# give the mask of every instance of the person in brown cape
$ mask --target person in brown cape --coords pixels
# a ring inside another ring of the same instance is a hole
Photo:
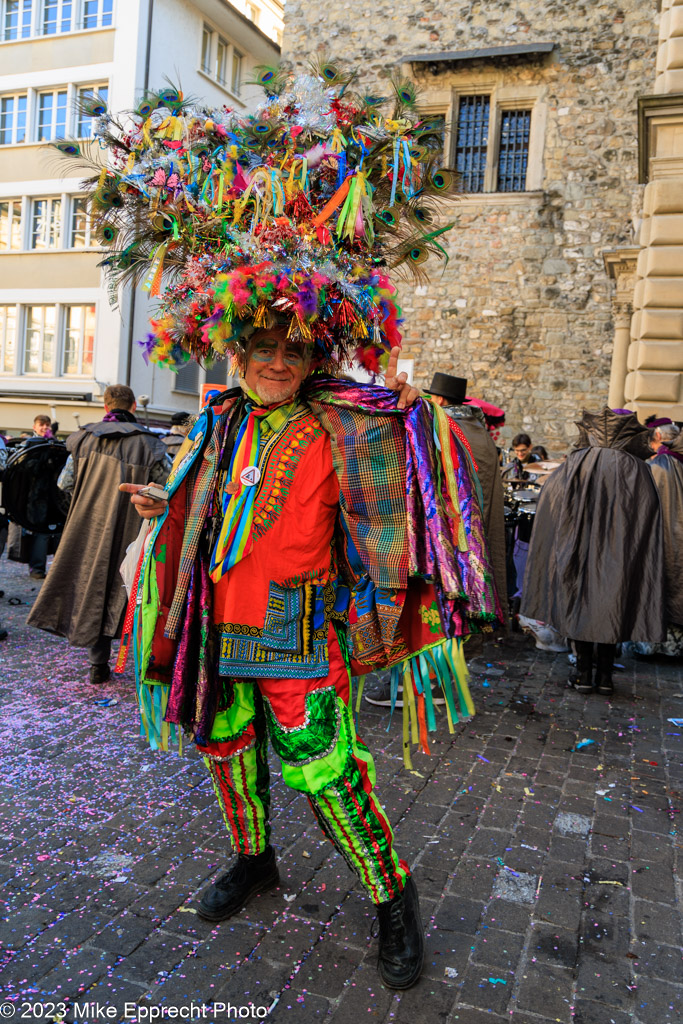
[[[642,452],[645,429],[634,414],[606,409],[598,413],[584,412],[578,425],[580,436],[578,446],[544,484],[538,504],[523,586],[522,615],[549,623],[561,634],[574,639],[577,653],[577,676],[570,681],[579,693],[613,693],[612,672],[616,645],[622,641],[664,640],[664,575],[660,501],[647,464],[631,452]],[[597,644],[597,670],[593,681],[593,644]]]
[[[139,518],[127,499],[118,489],[120,483],[146,484],[150,481],[163,485],[172,464],[162,440],[136,421],[134,392],[126,385],[113,385],[106,388],[104,395],[105,418],[100,422],[91,423],[69,436],[66,442],[70,455],[58,482],[61,489],[73,494],[61,541],[49,573],[29,616],[28,624],[66,637],[73,646],[88,648],[90,683],[104,683],[110,675],[111,640],[120,637],[127,598],[119,570],[128,546],[135,540],[140,527]]]

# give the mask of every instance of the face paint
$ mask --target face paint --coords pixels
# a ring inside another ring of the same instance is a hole
[[[283,330],[281,337],[274,333],[258,337],[253,344],[246,361],[245,380],[248,385],[266,405],[285,401],[294,395],[299,388],[308,366],[307,352],[303,346],[288,341]]]

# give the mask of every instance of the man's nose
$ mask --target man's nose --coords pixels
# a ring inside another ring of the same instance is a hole
[[[271,365],[271,368],[279,372],[284,371],[287,369],[284,359],[284,352],[279,348],[275,351]]]

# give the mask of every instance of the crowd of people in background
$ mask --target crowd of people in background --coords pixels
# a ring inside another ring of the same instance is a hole
[[[612,668],[618,643],[629,642],[635,654],[683,654],[683,432],[672,420],[651,418],[643,425],[627,409],[582,415],[575,446],[550,461],[547,447],[522,430],[514,435],[506,450],[500,444],[505,412],[480,399],[467,397],[467,379],[437,372],[426,392],[459,425],[477,465],[482,491],[484,517],[498,592],[509,604],[512,628],[530,627],[541,650],[571,650],[577,667],[570,681],[579,693],[612,693]],[[45,586],[32,614],[32,623],[69,637],[70,643],[87,648],[91,683],[101,683],[109,679],[112,641],[121,635],[124,595],[116,570],[137,530],[137,523],[113,487],[123,478],[163,484],[193,419],[187,412],[173,413],[168,428],[149,429],[137,422],[134,393],[121,385],[106,389],[104,418],[69,435],[65,442],[64,467],[57,482],[67,502],[74,497],[63,528],[60,553],[53,563],[50,586]],[[48,554],[56,551],[61,536],[28,529],[0,514],[0,556],[7,545],[9,558],[26,563],[30,578],[41,582],[46,578]],[[33,445],[58,441],[59,425],[46,413],[37,413],[30,430],[13,437],[0,435],[0,474],[12,458]],[[77,566],[93,560],[83,557],[83,538],[96,519],[98,536],[112,523],[110,543],[100,546],[99,572],[89,576],[95,592],[82,581]],[[386,684],[365,694],[370,703],[389,704]],[[0,641],[8,635],[0,623]]]
[[[39,596],[37,616],[49,605],[49,629],[69,638],[73,645],[86,647],[90,666],[90,681],[97,684],[108,680],[111,642],[119,636],[125,595],[118,571],[126,549],[136,535],[138,525],[117,491],[118,482],[139,477],[163,485],[179,447],[191,426],[192,416],[186,412],[173,413],[168,428],[150,429],[137,422],[135,396],[129,387],[117,385],[105,389],[103,421],[89,424],[60,439],[58,423],[45,413],[35,415],[31,431],[22,431],[16,436],[0,435],[0,481],[10,464],[13,484],[12,495],[16,506],[9,517],[3,503],[0,509],[0,557],[6,548],[10,560],[26,564],[30,580],[46,581],[48,555],[55,554],[49,580]],[[62,452],[48,461],[33,460],[21,479],[20,458],[30,449],[48,442]],[[47,532],[25,524],[59,519],[60,509],[55,506],[55,492],[63,514],[58,527]],[[94,573],[87,550],[88,538],[98,547],[98,571]],[[0,641],[7,638],[7,631],[0,622]]]

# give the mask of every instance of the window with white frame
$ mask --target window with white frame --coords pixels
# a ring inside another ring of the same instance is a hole
[[[82,6],[80,22],[80,27],[84,29],[103,27],[112,25],[113,0],[82,0]]]
[[[16,94],[14,95],[4,95],[0,97],[0,145],[11,145],[26,141],[27,111],[27,94]]]
[[[66,136],[67,126],[67,91],[64,89],[39,93],[37,97],[36,141],[41,142]]]
[[[0,5],[1,24],[0,29],[0,40],[5,41],[16,40],[30,37],[32,33],[33,0],[1,0]]]
[[[227,85],[227,72],[229,48],[229,44],[222,37],[218,36],[216,48],[215,75],[216,80],[222,85]]]
[[[54,375],[55,359],[55,341],[56,305],[32,305],[25,307],[24,315],[24,358],[23,362],[25,374],[33,374]]]
[[[108,27],[113,24],[113,0],[0,0],[0,41],[9,41],[29,38],[37,36],[67,33],[76,30]]]
[[[515,98],[502,98],[493,91],[458,94],[452,129],[453,145],[452,160],[464,193],[523,192],[529,189],[529,157],[534,101]]]
[[[47,35],[70,32],[72,27],[73,0],[43,0],[41,26],[43,35]]]
[[[106,105],[108,101],[108,86],[105,82],[97,85],[87,86],[79,88],[77,94],[76,121],[76,136],[79,138],[91,138],[93,129],[93,117],[88,114],[84,113],[83,105],[86,101],[91,100],[98,96]]]
[[[217,31],[205,23],[202,27],[200,70],[225,88],[230,90],[234,94],[239,95],[241,86],[243,56],[236,48]]]
[[[211,57],[213,33],[212,29],[208,26],[204,24],[202,35],[202,48],[200,69],[206,74],[211,74]]]
[[[10,199],[0,201],[0,251],[15,251],[22,249],[21,226],[21,199]]]
[[[233,47],[232,54],[231,90],[236,95],[240,95],[242,75],[242,54]]]
[[[46,249],[55,249],[61,247],[61,208],[62,204],[60,198],[43,198],[32,200],[30,248],[39,250]]]
[[[254,24],[258,26],[260,17],[260,10],[255,4],[247,2],[245,6],[246,6],[246,12],[247,16]]]
[[[92,305],[67,305],[63,307],[63,355],[62,374],[69,376],[91,376],[93,369],[93,360],[96,314],[96,306]]]
[[[69,228],[68,247],[75,249],[89,248],[92,244],[91,237],[91,221],[88,215],[86,205],[83,199],[76,197],[72,197],[70,201],[71,207],[71,214]]]
[[[17,323],[16,305],[0,305],[0,372],[7,373],[14,373],[16,361]]]

